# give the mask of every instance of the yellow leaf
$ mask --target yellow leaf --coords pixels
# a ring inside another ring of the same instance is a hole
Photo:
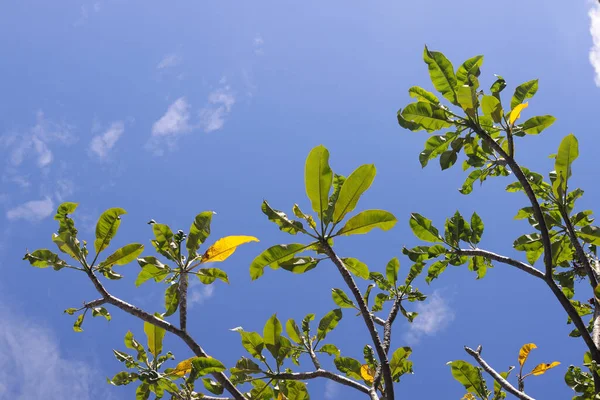
[[[531,350],[537,348],[537,347],[534,343],[531,343],[523,345],[519,352],[518,360],[521,367],[522,367],[528,357]]]
[[[228,258],[236,249],[240,245],[250,242],[256,242],[260,241],[256,237],[250,236],[228,236],[218,240],[210,247],[206,251],[202,257],[201,261],[204,263],[222,261]]]
[[[360,371],[361,376],[366,382],[371,383],[372,383],[374,379],[373,372],[369,366],[368,364],[365,364],[361,366]]]
[[[511,112],[509,117],[509,121],[510,125],[514,125],[514,122],[519,118],[522,111],[524,109],[528,107],[528,102],[517,105],[514,108]]]
[[[465,394],[461,399],[462,400],[476,400],[476,398],[473,394],[469,393]]]
[[[171,373],[177,376],[183,376],[190,373],[192,368],[192,361],[197,357],[194,357],[187,359],[180,362]]]
[[[287,397],[285,395],[284,396],[282,392],[279,392],[278,397],[277,395],[277,400],[287,400]]]
[[[533,369],[531,373],[536,376],[542,375],[543,374],[548,370],[557,366],[561,363],[556,361],[549,364],[545,363],[543,363],[538,365]]]

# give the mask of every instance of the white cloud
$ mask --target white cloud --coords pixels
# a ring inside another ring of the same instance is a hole
[[[454,318],[454,313],[447,303],[444,297],[437,290],[423,303],[418,303],[415,310],[419,314],[409,326],[409,331],[404,335],[406,341],[410,344],[417,344],[423,335],[431,336],[446,328]]]
[[[210,93],[208,100],[209,105],[200,110],[200,123],[203,130],[208,133],[222,128],[225,122],[225,118],[230,112],[236,100],[234,96],[230,91],[229,85],[224,88],[218,89]]]
[[[26,132],[5,134],[0,137],[0,147],[6,148],[10,152],[8,159],[10,165],[17,167],[21,165],[26,159],[31,158],[35,159],[37,166],[41,168],[49,166],[54,159],[53,153],[50,149],[49,144],[57,142],[63,144],[69,144],[75,141],[72,131],[72,127],[64,123],[58,123],[45,119],[43,112],[38,112],[36,125]]]
[[[198,282],[192,282],[189,288],[188,299],[188,303],[190,308],[194,305],[200,305],[204,303],[207,299],[211,298],[214,294],[214,285],[205,285]]]
[[[0,399],[24,400],[35,399],[55,400],[72,399],[85,400],[99,398],[106,398],[107,391],[104,387],[105,383],[101,374],[82,361],[66,358],[62,353],[57,340],[49,330],[12,312],[8,311],[11,307],[0,304],[0,355]]]
[[[254,53],[257,55],[261,55],[265,52],[263,50],[264,41],[261,35],[257,34],[254,38],[253,41]]]
[[[90,150],[94,153],[101,158],[106,158],[109,152],[114,146],[124,132],[124,123],[121,121],[117,121],[112,123],[110,127],[103,133],[94,137],[93,138],[90,144]]]
[[[50,216],[54,210],[54,203],[48,196],[47,199],[30,201],[20,205],[7,211],[6,216],[8,220],[14,220],[23,219],[32,222],[37,222]]]
[[[164,69],[174,67],[180,65],[182,61],[182,59],[179,55],[175,53],[171,53],[171,54],[166,55],[158,64],[156,68],[160,70],[160,69]]]
[[[589,60],[593,67],[595,71],[595,80],[596,86],[600,87],[600,4],[596,3],[593,7],[589,12],[589,16],[591,21],[590,26],[590,31],[593,41],[593,45],[589,53]]]
[[[325,384],[325,388],[324,397],[326,399],[335,399],[339,397],[339,384],[333,381],[329,380],[327,380]]]
[[[171,104],[165,114],[157,121],[153,124],[152,131],[152,136],[171,136],[176,135],[190,131],[191,129],[189,122],[190,115],[189,110],[190,107],[185,98],[181,97]]]

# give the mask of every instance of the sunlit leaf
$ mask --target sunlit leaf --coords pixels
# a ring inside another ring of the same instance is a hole
[[[510,125],[514,125],[515,121],[519,118],[521,113],[524,109],[528,107],[528,103],[522,103],[524,104],[519,104],[514,107],[510,113],[509,117],[509,121]]]
[[[531,373],[536,376],[538,376],[543,374],[548,370],[557,366],[560,365],[560,362],[556,362],[548,363],[542,363],[538,365],[533,369]]]
[[[349,175],[341,187],[339,195],[336,202],[333,217],[333,222],[338,222],[342,220],[346,214],[354,210],[361,195],[369,188],[373,181],[376,174],[376,169],[374,165],[370,164],[371,165],[362,165]]]
[[[164,329],[154,325],[148,322],[144,322],[144,331],[147,337],[147,346],[150,353],[157,357],[162,351],[162,343],[166,332]]]
[[[578,157],[579,153],[578,146],[578,142],[576,138],[573,134],[569,134],[561,141],[555,160],[556,179],[553,183],[552,187],[555,196],[560,199],[567,193],[568,181],[571,175],[571,165]]]
[[[125,210],[121,208],[112,208],[105,211],[100,217],[97,223],[95,232],[96,236],[94,243],[96,253],[100,252],[109,246],[111,240],[115,235],[120,225],[121,221],[120,216],[126,214]]]
[[[212,218],[214,212],[210,211],[206,211],[197,215],[190,227],[189,233],[186,240],[186,248],[189,254],[189,259],[193,259],[197,255],[197,251],[202,243],[207,239],[210,234],[210,229]]]
[[[206,250],[201,259],[203,263],[224,261],[226,259],[235,252],[236,248],[241,245],[246,243],[259,241],[256,237],[250,236],[227,236],[218,240]]]
[[[527,359],[531,351],[538,347],[533,343],[530,343],[523,345],[519,352],[518,361],[520,366],[522,367]]]
[[[378,228],[386,231],[390,229],[396,224],[397,220],[395,216],[387,211],[379,210],[366,210],[350,218],[346,223],[334,236],[342,235],[346,236],[348,235],[363,234],[368,232],[375,228]]]
[[[368,364],[363,364],[360,369],[360,374],[363,380],[367,382],[368,383],[372,383],[374,379],[374,373],[371,369]]]
[[[269,266],[274,269],[279,269],[280,264],[293,258],[296,254],[313,246],[313,244],[308,245],[295,243],[294,244],[282,245],[275,245],[265,250],[254,259],[250,266],[250,274],[252,281],[263,275],[264,269],[265,267]]]
[[[307,158],[305,166],[305,185],[307,195],[311,202],[312,208],[317,214],[323,220],[323,212],[327,209],[329,192],[331,188],[333,176],[332,170],[329,166],[329,152],[322,144],[312,149]]]
[[[118,249],[99,265],[100,267],[109,268],[115,265],[125,265],[137,259],[138,256],[143,252],[144,248],[143,244],[136,243],[132,243]]]

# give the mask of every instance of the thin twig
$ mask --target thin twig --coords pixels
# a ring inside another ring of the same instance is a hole
[[[208,357],[208,354],[194,340],[187,332],[179,329],[170,323],[158,318],[151,314],[112,295],[107,291],[89,266],[85,265],[87,274],[97,291],[102,295],[105,302],[114,306],[144,321],[159,327],[177,336],[183,340],[193,352],[196,356],[203,357]],[[213,377],[233,396],[235,400],[246,400],[246,398],[234,385],[224,373],[212,373]]]
[[[544,273],[530,265],[526,263],[503,256],[486,250],[478,249],[460,249],[455,252],[457,255],[474,256],[479,256],[487,258],[495,261],[513,266],[537,278],[544,279],[545,277]]]
[[[323,243],[323,247],[325,252],[338,269],[346,284],[353,294],[358,305],[366,326],[369,332],[380,362],[380,366],[385,384],[385,394],[387,399],[394,399],[394,393],[393,382],[387,354],[384,348],[375,325],[373,318],[360,291],[356,285],[352,276],[342,261],[327,243]]]
[[[523,392],[518,390],[512,385],[490,366],[489,366],[481,356],[479,352],[465,346],[465,351],[474,358],[483,369],[484,370],[493,377],[494,380],[504,389],[509,393],[513,395],[522,400],[536,400]]]
[[[285,380],[308,380],[318,378],[325,378],[358,390],[366,394],[369,394],[369,388],[366,386],[345,377],[323,369],[317,369],[319,370],[308,372],[286,373],[271,374],[267,372],[267,376],[271,378]]]

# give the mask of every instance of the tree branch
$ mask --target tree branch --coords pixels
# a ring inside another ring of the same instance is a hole
[[[578,330],[591,353],[594,360],[600,363],[600,352],[588,331],[585,324],[569,300],[555,282],[552,275],[553,269],[552,253],[551,242],[548,228],[539,203],[535,194],[527,178],[518,163],[486,132],[470,120],[467,125],[488,144],[493,149],[503,158],[522,186],[532,206],[534,216],[538,224],[541,234],[544,251],[545,274],[544,279],[563,308],[571,319]]]
[[[481,350],[477,351],[465,346],[465,351],[474,358],[477,362],[488,374],[492,376],[495,381],[504,389],[509,393],[522,400],[536,400],[523,392],[518,390],[512,385],[490,366],[483,359],[480,354]]]
[[[188,281],[188,276],[187,272],[182,272],[180,275],[178,290],[179,300],[180,329],[183,331],[187,331],[187,303]]]
[[[503,256],[486,250],[478,249],[460,249],[456,251],[456,255],[475,256],[479,256],[487,258],[495,261],[513,266],[537,278],[544,279],[545,277],[544,273],[530,265],[526,263]]]
[[[164,329],[182,339],[194,353],[197,357],[208,357],[208,354],[194,340],[187,332],[177,328],[170,323],[148,313],[143,310],[120,299],[112,295],[107,291],[89,266],[84,265],[85,271],[92,282],[97,291],[102,295],[105,302],[114,306],[129,314],[134,316],[144,321]],[[233,384],[225,374],[221,373],[212,373],[213,377],[233,396],[235,400],[246,400],[246,398]]]
[[[385,385],[385,394],[388,399],[394,399],[394,390],[392,377],[386,350],[384,348],[375,325],[373,318],[352,276],[342,261],[326,241],[323,246],[325,252],[338,269],[346,284],[353,294],[369,332],[380,362],[380,367],[382,371],[383,378]]]
[[[325,378],[358,390],[366,394],[370,394],[370,391],[368,387],[343,376],[322,369],[318,369],[315,371],[309,372],[287,373],[272,374],[268,373],[266,375],[270,378],[285,380],[308,380],[318,378]]]

